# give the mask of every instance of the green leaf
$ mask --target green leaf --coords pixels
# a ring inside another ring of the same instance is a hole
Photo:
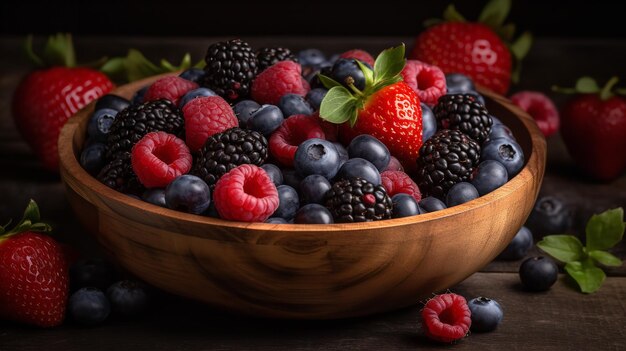
[[[374,66],[374,84],[394,77],[400,74],[404,67],[406,62],[405,57],[405,44],[398,45],[400,46],[387,49],[381,52],[376,59]]]
[[[512,23],[508,23],[501,27],[496,30],[499,36],[506,42],[510,42],[513,38],[516,30],[516,26]]]
[[[329,77],[318,73],[318,78],[323,85],[328,89],[330,89],[337,86],[342,86],[340,83]]]
[[[539,248],[558,260],[564,262],[569,262],[581,260],[584,254],[582,243],[575,237],[571,235],[548,235],[543,238],[537,245]]]
[[[185,70],[191,67],[191,56],[189,53],[185,53],[178,68],[178,70]]]
[[[501,27],[510,12],[511,6],[511,0],[490,0],[483,9],[479,17],[478,21],[494,29]]]
[[[121,57],[116,57],[111,59],[106,62],[100,67],[100,71],[101,71],[112,79],[117,80],[121,80],[126,79],[126,73],[125,58]]]
[[[373,71],[363,63],[359,60],[355,60],[359,67],[363,73],[366,81],[365,88],[364,90],[366,90],[373,85],[374,78],[373,77]]]
[[[600,89],[596,82],[593,78],[586,76],[585,77],[581,77],[576,83],[576,84],[575,88],[578,93],[597,93],[601,90]]]
[[[335,86],[328,91],[321,104],[320,109],[320,117],[328,121],[336,124],[340,124],[356,118],[357,114],[357,107],[358,101],[344,86]]]
[[[203,60],[198,61],[195,65],[193,65],[194,68],[198,68],[202,69],[206,66],[206,62]]]
[[[28,35],[26,38],[25,42],[23,44],[23,50],[27,58],[38,67],[42,67],[44,66],[44,62],[43,61],[39,56],[35,54],[32,45],[33,39],[33,35]]]
[[[593,215],[586,225],[586,242],[588,251],[601,250],[606,250],[616,245],[622,239],[625,228],[625,224],[623,221],[624,212],[622,208],[616,208],[604,212],[598,215]]]
[[[53,66],[57,66],[74,67],[76,64],[75,55],[71,35],[59,33],[49,37],[44,48],[43,58],[46,63]]]
[[[529,32],[524,32],[516,41],[511,44],[510,49],[512,54],[516,60],[520,61],[527,55],[530,50],[532,46],[533,38],[532,34]]]
[[[582,263],[577,261],[569,262],[564,266],[565,270],[577,283],[583,293],[593,293],[599,289],[606,277],[605,273],[600,269],[596,267],[591,263],[586,261]]]
[[[153,63],[148,60],[141,52],[135,49],[130,49],[127,56],[125,60],[125,64],[127,72],[127,78],[129,81],[133,81],[137,80],[161,73],[163,73],[161,69]]]
[[[613,92],[614,86],[618,83],[619,79],[617,76],[613,76],[605,85],[601,90],[600,92],[600,96],[603,101],[605,101],[614,96]]]
[[[162,58],[160,62],[161,66],[165,72],[174,72],[178,70],[178,68],[176,67],[167,60]]]
[[[455,22],[466,22],[466,19],[458,12],[453,4],[450,4],[444,11],[443,15],[443,19],[446,21]]]
[[[32,222],[32,223],[36,223],[40,221],[40,214],[38,206],[35,201],[31,199],[28,204],[24,212],[22,221],[27,220],[28,220]]]
[[[622,260],[608,252],[600,250],[595,250],[590,252],[589,251],[589,256],[599,263],[603,265],[608,266],[618,267],[622,265]]]

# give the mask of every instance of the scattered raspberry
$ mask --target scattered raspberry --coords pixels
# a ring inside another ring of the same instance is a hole
[[[521,91],[511,96],[510,98],[513,103],[532,116],[536,122],[539,128],[546,137],[553,135],[559,129],[560,123],[559,113],[551,99],[541,92],[529,91]]]
[[[221,218],[227,220],[232,220],[250,222],[262,222],[269,218],[277,208],[279,204],[279,199],[277,189],[271,179],[263,169],[257,166],[248,164],[244,164],[233,169],[221,177],[216,183],[213,195],[214,204]]]
[[[203,97],[196,98],[187,103],[183,108],[183,113],[185,121],[185,132],[186,142],[190,149],[194,152],[200,149],[205,143],[208,138],[213,135],[238,126],[238,120],[233,110],[227,102],[222,98],[218,96]]]
[[[160,99],[166,99],[177,105],[180,98],[189,91],[200,87],[195,83],[177,76],[167,76],[156,81],[149,87],[144,96],[144,102],[157,100]]]
[[[360,49],[352,49],[354,50],[350,50],[343,53],[338,57],[343,58],[351,58],[359,60],[362,62],[367,63],[371,66],[373,67],[375,62],[375,61],[372,55],[365,51]]]
[[[471,325],[471,313],[464,297],[451,293],[445,294],[437,295],[428,301],[422,311],[423,326],[426,336],[434,340],[449,343],[461,339],[466,336]]]
[[[300,95],[304,97],[310,89],[308,82],[301,76],[301,68],[300,64],[290,61],[281,61],[269,67],[257,76],[252,85],[252,96],[254,100],[261,104],[271,104],[276,105],[283,95],[291,93]]]
[[[185,145],[184,141],[171,134],[163,132],[153,132],[145,135],[132,149],[131,160],[133,170],[143,185],[148,188],[162,188],[166,186],[175,178],[186,173],[191,169],[192,163],[192,157],[188,147]]]
[[[421,102],[431,105],[435,105],[439,97],[446,94],[446,85],[445,74],[436,66],[427,64],[417,60],[407,60],[406,64],[401,74],[402,74],[405,83],[412,87],[417,93]]]
[[[391,157],[390,162],[384,171],[404,171],[404,169],[402,165],[398,159],[396,157],[392,156]]]
[[[399,171],[388,170],[381,173],[381,182],[390,197],[396,194],[401,193],[405,193],[411,195],[418,203],[421,199],[421,193],[417,185],[405,172]]]
[[[312,115],[318,122],[325,135],[326,140],[334,142],[338,141],[339,125],[334,123],[323,120],[319,115],[319,110]]]
[[[272,156],[282,164],[289,167],[293,167],[293,162],[298,145],[306,140],[314,138],[325,139],[325,135],[317,119],[313,116],[308,116],[302,115],[294,115],[286,119],[283,123],[271,136],[269,140],[269,149]]]

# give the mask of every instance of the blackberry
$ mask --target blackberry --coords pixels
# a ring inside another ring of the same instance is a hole
[[[336,223],[357,222],[375,221],[391,218],[393,205],[391,199],[387,194],[382,185],[375,185],[361,178],[353,178],[349,179],[343,179],[334,183],[331,189],[326,192],[325,197],[325,205],[330,211]]]
[[[250,92],[251,84],[258,71],[258,60],[248,43],[244,42],[239,39],[234,39],[228,41],[215,43],[208,48],[205,58],[206,63],[205,70],[204,85],[230,102],[242,100],[248,97]]]
[[[257,50],[256,55],[258,62],[258,71],[260,72],[280,61],[289,60],[296,62],[298,62],[297,58],[293,54],[288,48],[276,47],[278,48],[264,48]]]
[[[98,174],[97,179],[104,184],[109,187],[120,192],[137,195],[143,193],[144,188],[137,177],[132,168],[130,152],[122,152],[115,158],[108,163]]]
[[[492,120],[486,108],[477,100],[475,96],[468,94],[449,94],[441,97],[433,109],[439,129],[446,129],[459,130],[481,144],[487,139],[490,133],[492,124]]]
[[[480,160],[480,147],[478,143],[460,131],[456,130],[443,129],[439,131],[424,143],[420,149],[420,156],[417,161],[417,182],[420,190],[427,195],[436,197],[443,200],[449,189],[457,183],[470,180],[474,169],[478,164]]]
[[[203,179],[212,189],[219,178],[226,173],[236,167],[242,164],[253,164],[259,166],[265,161],[268,155],[268,143],[265,137],[261,134],[255,131],[235,127],[209,137],[194,162],[194,165],[191,173]]]
[[[181,137],[184,132],[184,120],[181,112],[173,103],[167,100],[156,100],[137,105],[132,105],[118,113],[118,114],[110,128],[106,143],[107,149],[106,159],[111,161],[117,158],[122,153],[131,151],[132,147],[144,136],[150,132],[163,131]]]

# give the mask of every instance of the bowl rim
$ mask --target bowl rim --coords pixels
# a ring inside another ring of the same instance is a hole
[[[68,187],[67,176],[71,177],[82,183],[107,201],[129,206],[135,209],[147,212],[151,215],[163,216],[170,220],[190,222],[196,224],[250,231],[275,232],[291,231],[296,232],[337,232],[358,231],[366,228],[370,230],[380,228],[398,227],[450,217],[469,211],[483,207],[510,194],[532,180],[533,175],[530,166],[540,162],[545,163],[545,157],[546,141],[532,117],[504,97],[482,87],[478,87],[478,91],[483,95],[508,110],[520,120],[530,137],[530,147],[531,153],[521,171],[501,187],[487,194],[463,204],[437,211],[408,217],[369,222],[355,223],[311,224],[275,224],[271,223],[231,221],[187,213],[155,205],[132,197],[108,187],[100,182],[81,167],[74,149],[74,142],[75,134],[79,132],[80,122],[95,105],[95,101],[86,106],[70,118],[62,129],[58,142],[59,155],[61,166],[61,177]],[[164,74],[151,77],[118,87],[108,93],[114,94],[131,86],[141,87],[149,84],[157,79],[171,74]]]

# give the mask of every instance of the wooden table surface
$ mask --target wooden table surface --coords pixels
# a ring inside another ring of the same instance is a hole
[[[420,332],[420,300],[414,307],[365,318],[330,321],[288,321],[256,319],[219,312],[194,302],[159,293],[158,302],[147,316],[137,321],[109,320],[101,326],[85,328],[68,323],[59,328],[40,330],[0,321],[0,350],[110,350],[114,349],[155,350],[358,350],[379,349],[390,350],[441,349],[441,345],[429,342]],[[499,329],[491,333],[471,335],[452,347],[459,350],[479,349],[486,350],[626,350],[626,266],[611,269],[602,288],[596,294],[586,295],[577,292],[565,275],[546,293],[528,293],[521,288],[517,272],[520,262],[494,262],[450,290],[468,298],[486,296],[498,300],[504,308],[505,318]],[[58,177],[42,171],[33,155],[14,129],[10,106],[12,92],[28,68],[19,51],[20,38],[2,37],[0,41],[0,127],[0,216],[0,222],[20,215],[29,198],[37,199],[44,217],[56,227],[54,235],[60,240],[71,244],[86,256],[100,256],[97,244],[75,221]],[[588,74],[604,80],[615,74],[626,80],[626,40],[562,40],[555,38],[539,38],[526,60],[521,83],[514,88],[548,91],[552,84],[571,86],[577,77]],[[578,172],[558,135],[548,140],[548,166],[541,193],[560,197],[573,210],[575,219],[572,232],[580,234],[586,220],[591,214],[619,206],[626,207],[626,175],[608,184],[596,184]],[[79,59],[85,62],[106,55],[124,55],[127,48],[138,48],[154,61],[163,57],[176,61],[187,51],[195,60],[201,58],[207,46],[219,38],[137,38],[91,37],[75,39]],[[412,43],[411,38],[344,38],[253,37],[248,39],[253,46],[282,45],[296,50],[308,47],[319,47],[331,54],[356,47],[375,52],[400,42]],[[626,243],[612,251],[622,258],[626,258]],[[564,101],[562,96],[552,96],[558,105]]]

